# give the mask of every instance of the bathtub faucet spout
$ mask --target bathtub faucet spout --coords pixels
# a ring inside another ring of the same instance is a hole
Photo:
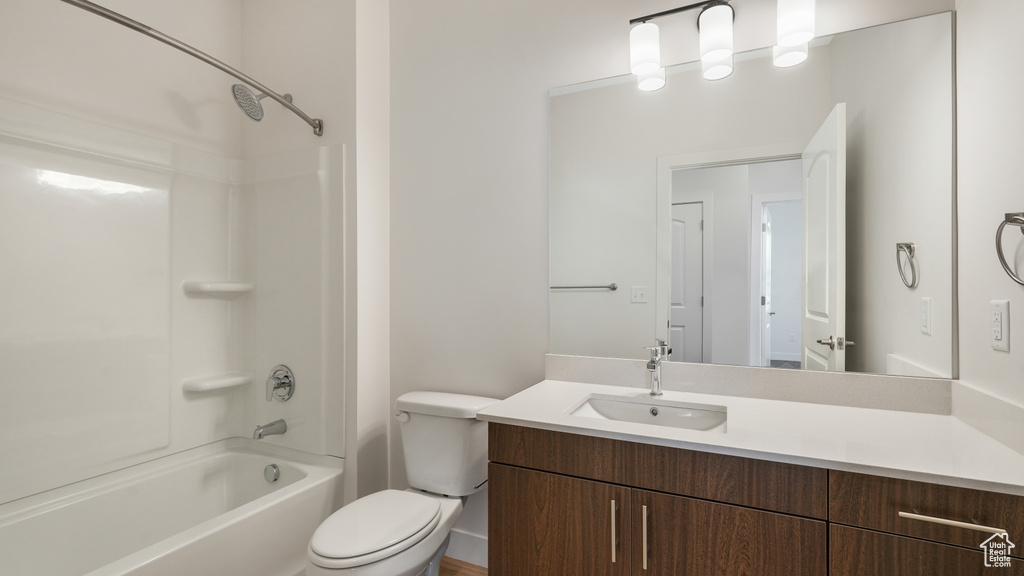
[[[287,430],[287,425],[284,419],[280,419],[270,423],[256,426],[252,438],[258,440],[262,439],[266,436],[284,434]]]

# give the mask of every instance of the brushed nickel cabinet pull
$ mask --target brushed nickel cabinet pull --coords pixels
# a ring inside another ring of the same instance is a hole
[[[611,501],[611,562],[616,564],[616,549],[617,545],[616,530],[616,502],[613,498]]]
[[[928,516],[899,511],[898,515],[902,518],[922,521],[932,523],[997,534],[1003,534],[1007,532],[1004,529],[963,522]]]
[[[642,566],[643,570],[648,570],[647,534],[647,523],[648,511],[647,506],[643,505],[642,508]]]

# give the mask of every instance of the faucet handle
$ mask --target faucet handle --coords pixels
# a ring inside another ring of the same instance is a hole
[[[294,376],[290,369],[284,365],[279,365],[274,367],[266,383],[266,401],[269,402],[275,399],[283,402],[289,400],[294,393],[295,387],[295,381]]]
[[[645,346],[644,349],[648,350],[651,354],[652,359],[657,359],[662,356],[666,356],[672,354],[672,349],[668,347],[667,340],[660,338],[656,338],[656,346]]]
[[[656,338],[656,341],[658,345],[662,350],[661,354],[667,356],[672,354],[672,349],[670,348],[666,339]]]

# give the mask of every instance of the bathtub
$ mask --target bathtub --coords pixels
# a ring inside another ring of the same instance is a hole
[[[299,452],[244,438],[231,438],[32,496],[0,505],[0,571],[6,576],[243,576],[297,576],[303,573],[307,544],[318,525],[342,504],[342,459]],[[279,479],[272,483],[264,479],[265,468],[273,463],[279,470]]]

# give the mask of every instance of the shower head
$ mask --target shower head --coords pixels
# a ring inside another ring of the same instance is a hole
[[[264,115],[263,108],[260,101],[268,96],[268,94],[261,94],[257,95],[246,86],[239,84],[232,85],[232,92],[235,100],[239,107],[248,117],[257,122],[262,120]],[[292,100],[291,94],[284,94],[282,98],[291,104]]]
[[[232,87],[232,92],[235,100],[241,110],[250,118],[255,121],[261,121],[264,115],[263,107],[260,102],[261,99],[266,97],[266,94],[255,95],[248,87],[240,84],[234,84]]]

